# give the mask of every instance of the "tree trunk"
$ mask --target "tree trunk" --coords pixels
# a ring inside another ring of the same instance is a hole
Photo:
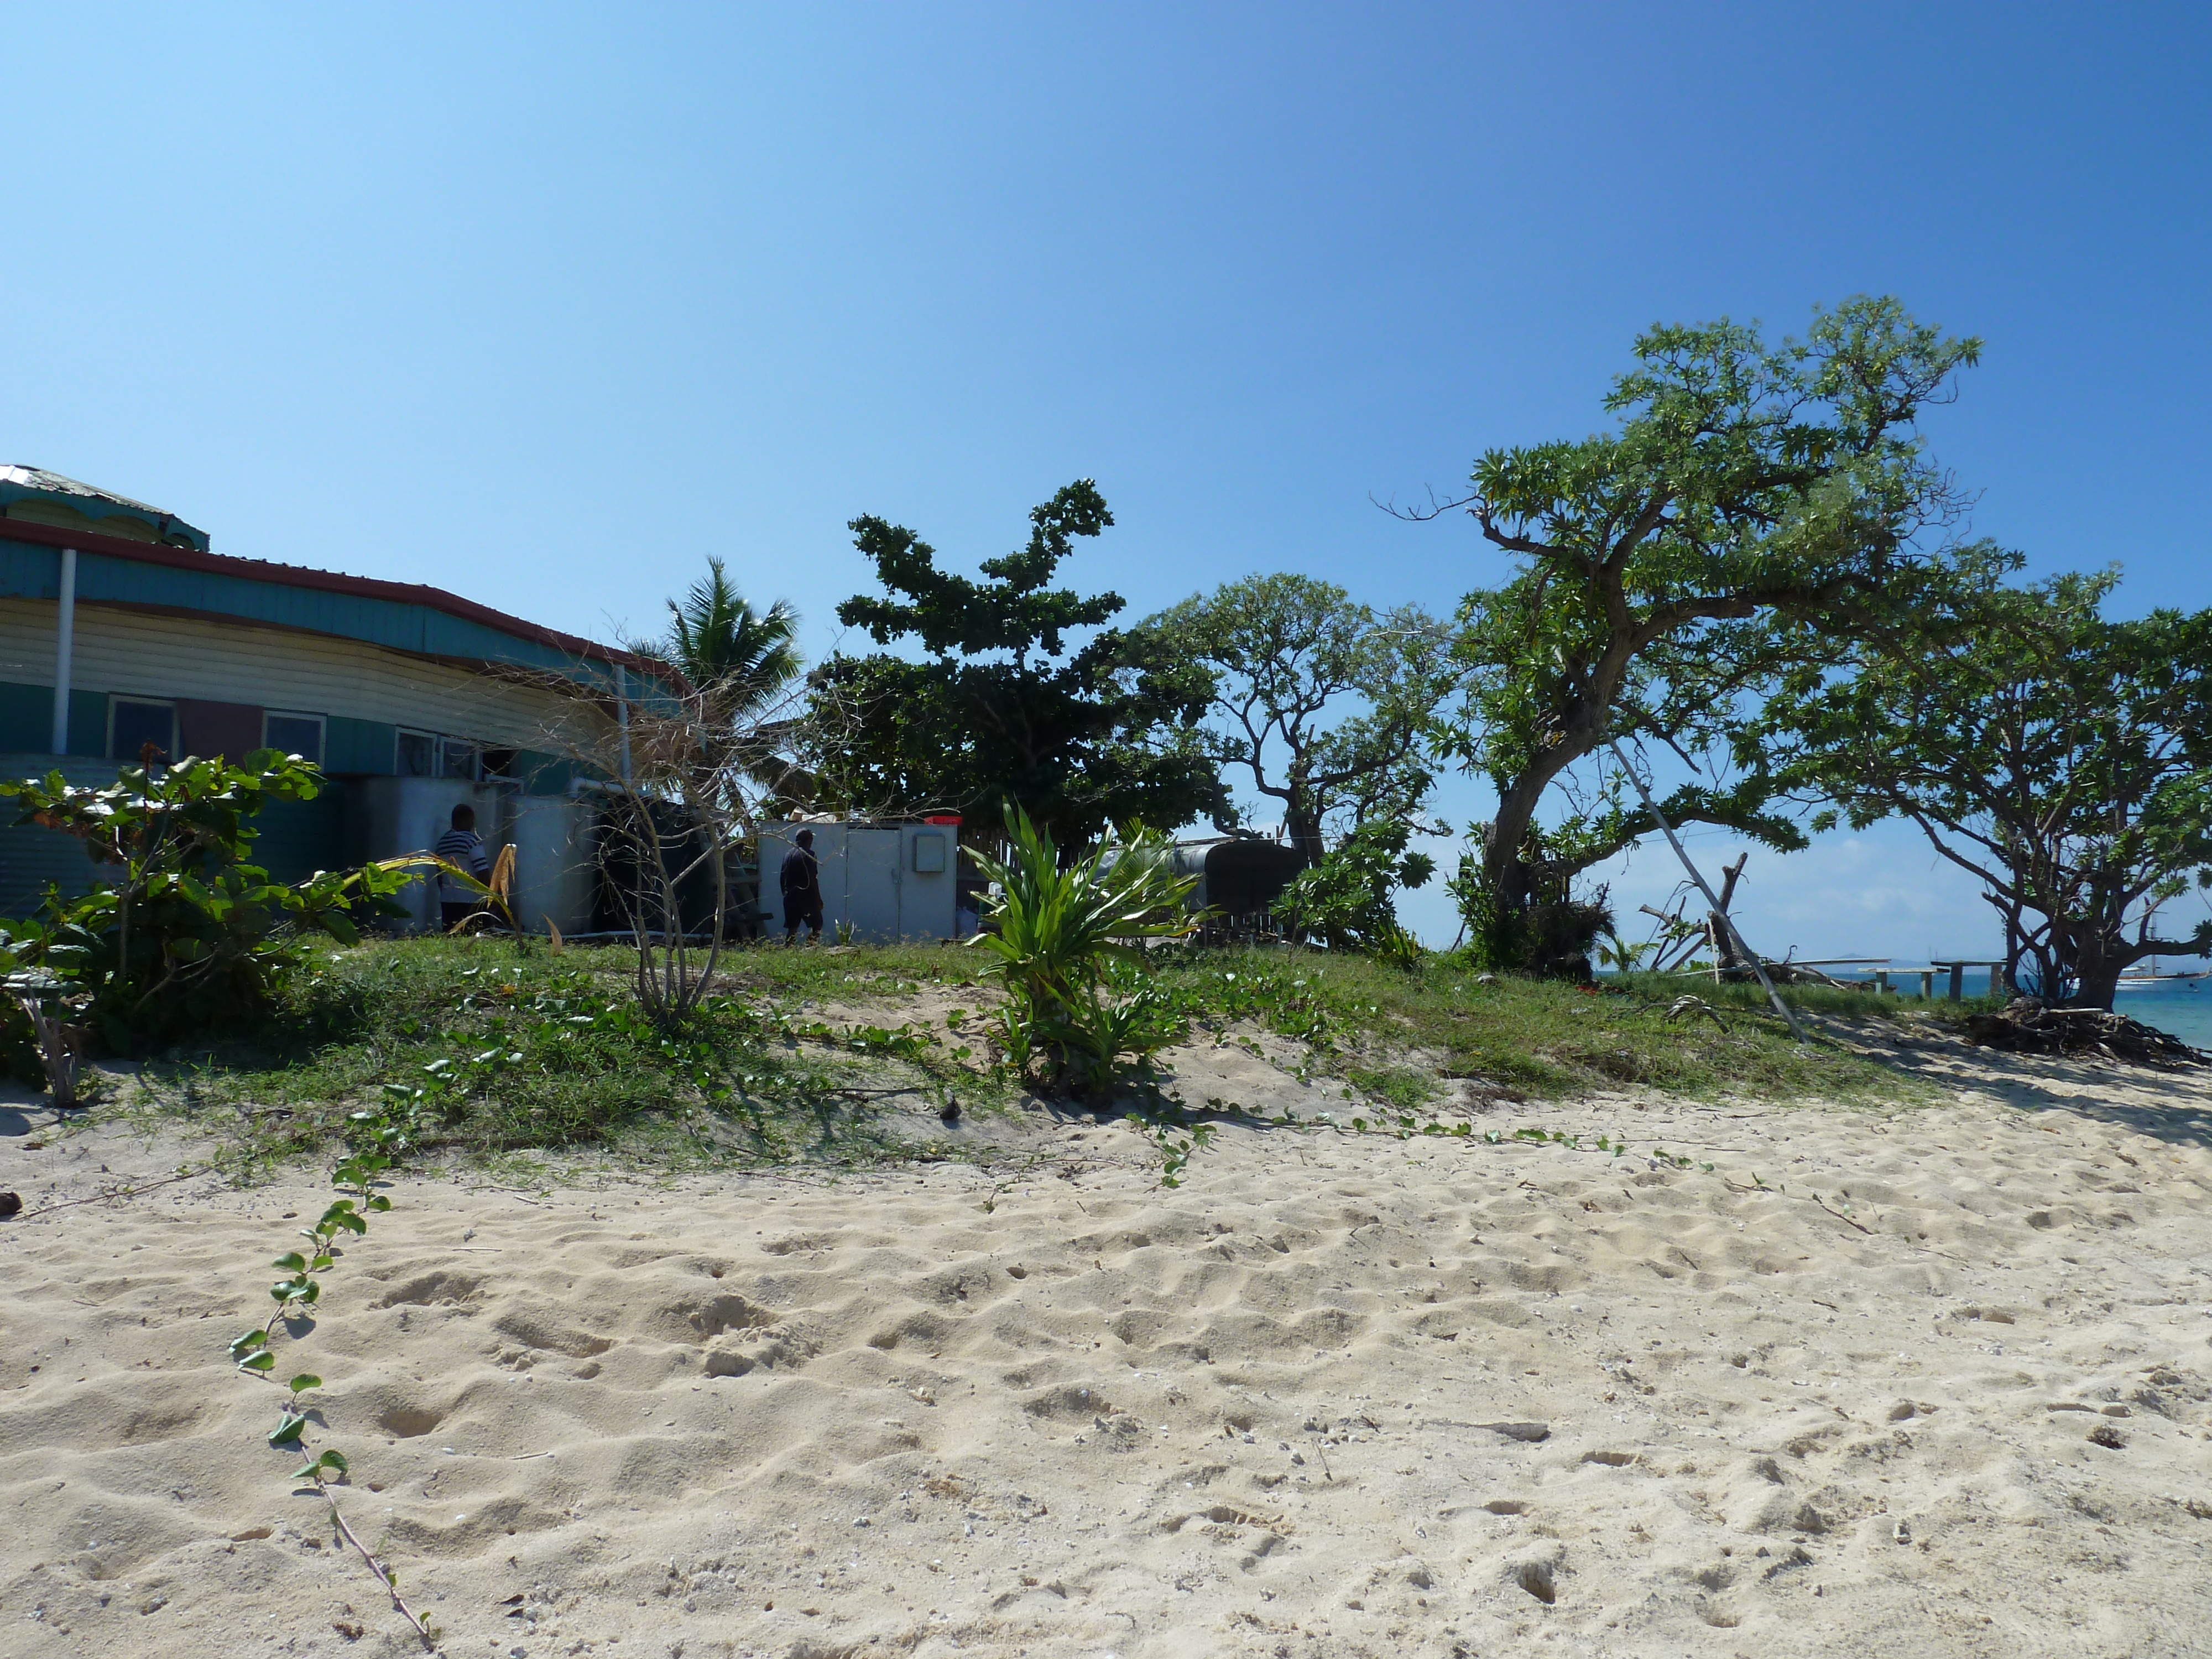
[[[1483,879],[1500,914],[1519,915],[1530,899],[1530,874],[1522,852],[1526,836],[1544,791],[1565,763],[1563,759],[1559,765],[1532,767],[1501,792],[1498,812],[1489,827],[1484,848]]]
[[[2125,964],[2118,958],[2100,956],[2082,963],[2073,995],[2068,1000],[2068,1006],[2110,1011],[2112,1007],[2118,979]]]
[[[1322,825],[1308,807],[1297,803],[1286,804],[1285,830],[1288,844],[1299,854],[1305,867],[1311,868],[1320,865],[1326,854]]]

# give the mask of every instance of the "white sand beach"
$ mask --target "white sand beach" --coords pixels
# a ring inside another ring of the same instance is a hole
[[[952,1164],[836,1180],[794,1174],[642,1183],[590,1176],[520,1192],[463,1179],[405,1178],[278,1368],[321,1373],[319,1418],[353,1461],[343,1508],[456,1656],[770,1656],[1602,1655],[2177,1655],[2212,1650],[2212,1087],[2191,1078],[1992,1059],[1947,1046],[1920,1058],[1955,1091],[1944,1104],[1900,1110],[1619,1099],[1479,1110],[1466,1139],[1224,1129],[1168,1190],[1153,1147],[1131,1129],[1076,1121],[971,1121],[1035,1154],[1018,1177]],[[0,1224],[0,1655],[398,1655],[422,1649],[263,1437],[280,1390],[233,1372],[223,1343],[265,1307],[266,1263],[327,1194],[306,1178],[240,1192],[205,1178]],[[179,1146],[36,1130],[0,1141],[0,1181],[34,1211],[174,1167]],[[1318,1091],[1226,1047],[1179,1055],[1186,1094],[1318,1110]],[[1626,1139],[1629,1155],[1480,1139],[1524,1127]],[[1714,1167],[1656,1167],[1656,1147]]]

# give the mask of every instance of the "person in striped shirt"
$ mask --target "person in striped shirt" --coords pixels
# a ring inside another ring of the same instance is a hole
[[[433,850],[437,857],[474,875],[479,881],[488,878],[492,865],[483,839],[476,833],[474,808],[465,802],[453,808],[450,829],[439,840]],[[450,872],[441,872],[438,877],[442,925],[449,933],[481,908],[480,896]]]

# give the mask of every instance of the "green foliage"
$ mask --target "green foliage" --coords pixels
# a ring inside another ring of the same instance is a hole
[[[324,1273],[334,1267],[343,1252],[339,1237],[359,1237],[368,1231],[368,1215],[391,1210],[390,1197],[374,1190],[383,1173],[411,1146],[415,1105],[392,1102],[375,1110],[357,1111],[349,1119],[350,1152],[332,1170],[331,1181],[342,1192],[311,1228],[300,1231],[309,1249],[284,1252],[272,1261],[288,1275],[269,1288],[276,1307],[262,1326],[251,1328],[228,1342],[227,1352],[241,1375],[267,1381],[275,1365],[274,1340],[281,1323],[307,1315],[321,1302]],[[278,1423],[264,1437],[270,1447],[295,1453],[304,1460],[289,1479],[310,1481],[329,1506],[331,1519],[386,1590],[394,1608],[406,1618],[427,1648],[434,1650],[434,1632],[399,1596],[389,1570],[361,1545],[343,1520],[331,1486],[349,1476],[349,1461],[336,1448],[314,1451],[306,1441],[316,1421],[299,1403],[301,1395],[324,1388],[322,1376],[303,1370],[287,1380]]]
[[[1113,592],[1088,597],[1048,585],[1077,537],[1097,537],[1113,520],[1092,483],[1079,480],[1031,512],[1032,535],[1025,550],[982,563],[983,582],[938,570],[934,550],[907,529],[870,516],[852,520],[857,547],[872,560],[889,597],[857,596],[838,607],[839,621],[866,630],[880,645],[915,636],[930,655],[920,663],[891,654],[835,657],[815,675],[817,722],[829,736],[815,762],[823,804],[867,811],[994,812],[1009,799],[1069,845],[1094,840],[1119,822],[1170,829],[1215,807],[1220,786],[1196,732],[1212,690],[1207,675],[1152,629],[1103,630],[1071,653],[1068,631],[1104,625],[1125,604]]]
[[[1148,623],[1214,675],[1213,719],[1205,738],[1217,765],[1244,769],[1255,792],[1280,804],[1289,842],[1313,866],[1322,861],[1329,836],[1344,834],[1347,824],[1382,820],[1419,822],[1433,782],[1434,763],[1428,743],[1432,717],[1456,677],[1448,629],[1415,606],[1401,607],[1379,618],[1369,607],[1352,603],[1342,588],[1297,574],[1250,576],[1176,605]],[[1235,828],[1238,817],[1232,807],[1215,820],[1224,829]]]
[[[701,742],[693,744],[695,769],[720,774],[704,781],[700,792],[735,805],[739,779],[750,779],[775,799],[796,780],[792,762],[785,753],[789,722],[778,719],[802,669],[796,638],[801,618],[781,599],[761,613],[729,581],[723,560],[709,557],[708,575],[691,585],[682,601],[668,600],[672,627],[666,640],[649,643],[681,670],[692,688],[685,707],[696,716]],[[666,721],[651,721],[656,738],[671,735]],[[656,747],[643,731],[636,733],[643,746]]]
[[[1984,548],[1946,606],[1928,608],[1855,652],[1843,674],[1810,664],[1791,672],[1746,741],[1761,745],[1795,786],[1834,803],[1815,826],[1845,819],[1856,828],[1894,814],[1917,823],[1944,858],[1978,878],[2003,921],[2015,972],[2047,996],[2109,1009],[2118,974],[2144,957],[2203,954],[2212,945],[2212,923],[2185,939],[2159,938],[2154,920],[2193,873],[2212,885],[2212,612],[2156,611],[2136,621],[2109,622],[2101,612],[2116,576],[2069,575],[2019,588],[2002,585],[2018,559]]]
[[[262,750],[239,766],[190,757],[161,771],[126,765],[112,786],[73,787],[57,771],[44,778],[0,781],[0,795],[19,804],[19,823],[63,832],[83,844],[97,871],[94,886],[70,898],[50,887],[40,915],[0,931],[0,969],[43,975],[37,987],[49,1002],[59,999],[115,1048],[174,1034],[235,1029],[264,1015],[285,977],[298,966],[301,937],[317,932],[350,944],[362,914],[398,913],[392,896],[411,878],[403,867],[378,866],[349,872],[320,872],[295,886],[273,882],[251,861],[254,817],[267,801],[312,799],[322,787],[319,770],[298,758]]]
[[[1524,868],[1539,878],[1518,908],[1500,902],[1490,886],[1486,866],[1472,854],[1462,854],[1457,872],[1446,884],[1462,916],[1469,963],[1486,970],[1583,980],[1588,978],[1591,955],[1600,934],[1613,931],[1614,918],[1604,885],[1581,897],[1571,890],[1575,853],[1559,850],[1578,842],[1577,826],[1571,824],[1552,832],[1531,826],[1524,839]]]
[[[1103,1094],[1128,1066],[1175,1041],[1181,1027],[1177,1009],[1153,983],[1138,946],[1145,941],[1182,938],[1194,925],[1183,907],[1195,879],[1174,874],[1164,841],[1143,832],[1103,844],[1062,868],[1053,839],[1017,806],[1007,808],[1006,860],[978,857],[983,873],[999,887],[984,931],[972,942],[995,957],[991,966],[1007,997],[998,1030],[1009,1065],[1019,1073],[1036,1075],[1046,1089]]]
[[[1605,406],[1621,418],[1617,432],[1487,453],[1477,462],[1466,505],[1488,541],[1517,562],[1511,581],[1466,600],[1461,653],[1469,686],[1452,748],[1497,787],[1499,811],[1484,834],[1482,886],[1498,946],[1509,948],[1527,906],[1565,899],[1564,880],[1656,827],[1604,777],[1570,811],[1564,872],[1532,866],[1528,834],[1548,790],[1610,738],[1653,738],[1693,757],[1721,755],[1742,701],[1788,662],[1759,624],[1777,617],[1795,619],[1813,640],[1859,637],[1917,601],[1930,562],[1911,552],[1916,538],[1946,523],[1959,506],[1953,487],[1922,452],[1914,419],[1980,348],[1916,323],[1893,299],[1857,298],[1816,318],[1806,339],[1768,346],[1755,329],[1729,323],[1656,327],[1636,343],[1637,367],[1617,380]],[[1800,844],[1795,827],[1765,809],[1772,785],[1754,766],[1733,784],[1703,780],[1662,805],[1676,820],[1726,823],[1779,846]]]
[[[682,601],[670,600],[671,632],[664,646],[669,658],[708,702],[711,714],[727,723],[769,704],[799,675],[801,665],[795,641],[800,618],[789,605],[779,599],[764,613],[757,611],[729,580],[721,558],[708,558],[709,574],[693,584]]]
[[[1619,973],[1634,971],[1659,948],[1656,942],[1629,943],[1616,932],[1608,931],[1607,938],[1596,945],[1597,966]]]
[[[1406,853],[1411,827],[1402,821],[1373,820],[1361,824],[1317,866],[1304,871],[1288,885],[1277,905],[1277,913],[1298,933],[1338,951],[1358,951],[1403,963],[1418,956],[1419,948],[1397,921],[1393,894],[1395,888],[1419,889],[1434,874],[1434,861],[1427,854]]]

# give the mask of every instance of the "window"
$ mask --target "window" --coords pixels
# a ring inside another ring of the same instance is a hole
[[[149,743],[155,751],[152,758],[156,763],[164,763],[175,757],[175,706],[170,702],[119,697],[110,698],[108,757],[125,763],[138,763]]]
[[[453,737],[441,739],[441,762],[439,775],[446,778],[474,781],[478,777],[479,750],[476,744]]]
[[[394,770],[400,776],[434,776],[439,773],[436,760],[437,739],[431,733],[402,729],[398,733]]]
[[[324,758],[325,717],[318,714],[269,711],[264,716],[263,745],[291,755],[295,755],[319,766]]]

